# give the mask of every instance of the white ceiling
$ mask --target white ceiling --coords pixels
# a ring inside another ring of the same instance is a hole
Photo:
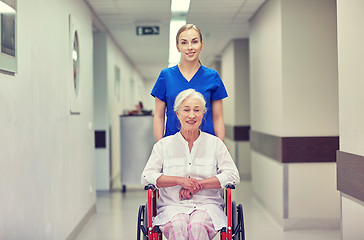
[[[94,12],[132,63],[142,75],[145,81],[155,81],[162,69],[168,67],[169,27],[169,23],[171,18],[170,7],[170,0],[85,0],[93,10]],[[220,57],[223,50],[230,40],[238,38],[247,38],[249,35],[249,20],[266,0],[191,0],[190,9],[186,17],[187,23],[192,23],[196,25],[201,29],[203,36],[204,48],[200,56],[201,61],[204,65],[208,65]],[[160,27],[160,35],[148,35],[140,36],[136,35],[136,26],[150,26],[152,25]]]

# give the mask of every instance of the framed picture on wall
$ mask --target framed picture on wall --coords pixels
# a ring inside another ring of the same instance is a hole
[[[1,35],[0,42],[1,49],[0,54],[0,69],[5,72],[10,73],[16,73],[17,71],[17,13],[16,0],[0,0],[0,31]]]
[[[69,14],[69,54],[70,72],[68,82],[70,90],[70,114],[77,115],[81,113],[81,99],[80,94],[81,96],[80,81],[80,59],[81,61],[80,54],[80,37],[79,39],[80,26],[79,21],[73,16]]]

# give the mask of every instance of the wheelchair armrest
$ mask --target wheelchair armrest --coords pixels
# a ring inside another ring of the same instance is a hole
[[[235,189],[235,185],[231,184],[228,184],[224,187],[226,188]]]
[[[156,188],[156,186],[152,184],[149,184],[145,186],[144,189],[145,190],[150,190],[148,189],[155,190]]]

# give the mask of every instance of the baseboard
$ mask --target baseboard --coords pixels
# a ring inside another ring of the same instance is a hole
[[[69,240],[76,240],[76,239],[80,233],[87,223],[90,218],[96,213],[96,204],[94,204],[89,210],[79,223],[70,234],[66,239]]]

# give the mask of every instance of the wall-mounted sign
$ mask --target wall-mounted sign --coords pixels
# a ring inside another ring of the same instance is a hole
[[[137,26],[136,29],[136,34],[139,35],[159,35],[159,26]]]

